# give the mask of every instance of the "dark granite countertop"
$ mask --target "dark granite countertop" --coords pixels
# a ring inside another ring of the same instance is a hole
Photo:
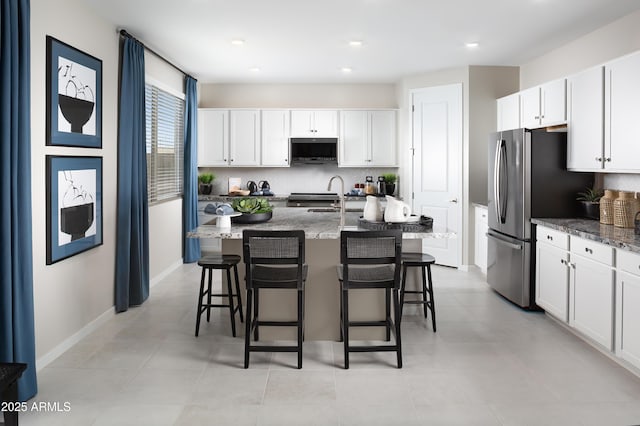
[[[633,228],[619,228],[612,225],[608,225],[600,224],[599,221],[586,219],[557,219],[540,218],[536,219],[530,219],[532,223],[591,240],[633,252],[640,253],[640,235],[636,235]]]

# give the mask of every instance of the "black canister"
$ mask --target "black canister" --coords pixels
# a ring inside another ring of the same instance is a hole
[[[636,231],[634,231],[636,235],[640,235],[640,211],[636,213],[634,221],[634,226],[635,224],[634,230]]]
[[[377,190],[378,194],[385,195],[386,193],[386,186],[385,181],[383,176],[378,176],[377,186]]]

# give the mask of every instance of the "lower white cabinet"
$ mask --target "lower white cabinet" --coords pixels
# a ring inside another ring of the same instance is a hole
[[[638,368],[640,368],[640,255],[625,251],[618,250],[617,257],[616,302],[616,354],[623,359]]]
[[[536,245],[536,304],[541,307],[548,313],[564,322],[568,322],[569,306],[569,255],[565,248],[559,248],[553,245],[545,243],[539,238]]]
[[[487,236],[488,228],[487,207],[475,206],[475,244],[474,257],[475,265],[479,267],[485,274],[487,270],[487,256],[488,240]]]
[[[571,236],[570,244],[571,248],[570,257],[571,272],[570,277],[570,293],[569,324],[584,334],[609,350],[613,350],[614,304],[614,272],[612,267],[613,247]]]

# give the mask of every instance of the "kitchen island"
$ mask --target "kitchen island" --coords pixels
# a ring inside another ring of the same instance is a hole
[[[223,254],[242,254],[242,233],[244,229],[265,230],[289,230],[300,229],[305,231],[306,239],[306,262],[309,268],[305,291],[305,340],[339,340],[339,285],[335,268],[340,262],[340,230],[358,230],[357,222],[362,212],[346,212],[345,217],[345,227],[340,227],[340,216],[338,212],[311,212],[304,208],[276,208],[270,221],[259,224],[233,224],[230,229],[217,228],[215,224],[215,217],[189,234],[189,237],[221,239]],[[260,318],[267,320],[284,320],[294,318],[296,313],[295,291],[261,290],[260,301]],[[350,314],[353,320],[376,319],[384,316],[384,297],[382,291],[368,290],[361,290],[356,297],[351,297]],[[432,232],[408,232],[403,234],[403,251],[421,251],[423,238],[454,238],[456,234],[443,229],[438,228],[436,223]],[[281,339],[295,339],[295,329],[265,327],[261,332],[261,338],[266,340]],[[352,330],[352,339],[380,340],[385,334],[381,328],[362,328]],[[239,268],[243,300],[245,304],[244,279],[244,268],[241,264]],[[417,276],[410,275],[408,279],[407,287],[413,287],[418,281]]]

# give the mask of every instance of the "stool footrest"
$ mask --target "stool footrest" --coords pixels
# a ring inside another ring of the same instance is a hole
[[[364,352],[393,351],[393,352],[397,351],[397,345],[373,345],[371,346],[349,346],[348,351],[351,352]]]
[[[428,301],[418,300],[406,300],[405,299],[404,304],[422,304],[431,306],[432,304],[432,302],[427,300]]]
[[[299,346],[277,346],[263,345],[265,346],[257,345],[249,345],[249,351],[254,352],[299,352]]]
[[[376,321],[350,321],[348,322],[348,326],[353,327],[364,327],[385,326],[390,325],[393,323],[389,320],[380,320]]]
[[[258,321],[253,324],[257,324],[259,326],[298,326],[298,321]]]

